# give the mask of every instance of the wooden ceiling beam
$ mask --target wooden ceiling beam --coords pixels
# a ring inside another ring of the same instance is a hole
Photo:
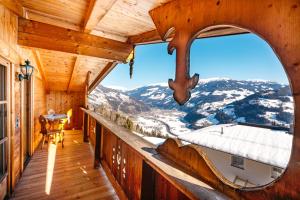
[[[94,29],[101,20],[107,13],[111,8],[117,0],[90,0],[90,2],[85,16],[83,24],[83,28],[84,32],[89,33]]]
[[[201,32],[197,38],[205,38],[230,35],[240,34],[249,33],[249,32],[243,29],[232,27],[219,27],[217,28],[212,28],[212,29]],[[137,44],[135,45],[142,44],[146,44],[163,42],[160,37],[156,29],[155,30],[149,31],[146,32],[141,34],[129,37],[128,42],[128,43]],[[171,39],[174,35],[175,34],[170,34],[167,40]]]
[[[77,24],[74,24],[63,19],[59,17],[51,15],[46,13],[31,9],[25,8],[24,9],[25,15],[26,17],[24,18],[31,20],[41,22],[48,24],[57,26],[73,30],[78,31],[82,30],[81,29],[81,26]]]
[[[100,72],[95,79],[89,86],[88,89],[88,93],[92,92],[107,75],[108,74],[109,74],[112,69],[119,63],[115,62],[109,62],[104,68],[104,69],[100,71]]]
[[[44,84],[45,89],[48,94],[49,91],[49,86],[47,82],[44,70],[43,62],[42,62],[39,51],[38,50],[34,50],[33,48],[32,53],[37,65],[37,67],[41,75],[42,80]]]
[[[78,57],[75,57],[74,63],[72,67],[72,72],[69,80],[67,89],[67,93],[70,93],[71,91],[71,84],[74,78],[74,74],[76,73],[76,69],[79,65],[80,60],[80,56],[76,56]]]
[[[17,0],[0,0],[0,4],[4,5],[7,8],[17,15],[21,17],[25,16],[24,15],[24,9],[21,3]]]
[[[47,24],[29,20],[21,18],[19,18],[18,37],[18,44],[22,46],[45,49],[64,52],[80,55],[83,55],[124,62],[134,47],[131,44],[117,41],[81,32],[68,29]]]

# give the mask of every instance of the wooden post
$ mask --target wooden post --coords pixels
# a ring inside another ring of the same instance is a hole
[[[101,152],[100,154],[101,146],[101,134],[102,128],[101,123],[100,125],[97,121],[96,124],[96,129],[95,133],[96,137],[95,138],[95,149],[94,153],[95,151],[94,164],[94,168],[98,168],[100,167],[100,163],[101,157],[100,159]]]
[[[88,114],[84,112],[83,120],[84,120],[83,135],[83,141],[85,142],[89,142],[88,135]]]

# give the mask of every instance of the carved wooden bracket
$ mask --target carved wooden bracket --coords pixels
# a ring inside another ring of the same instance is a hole
[[[190,58],[189,60],[190,54],[189,56],[190,50],[190,45],[192,40],[190,36],[187,34],[180,32],[175,31],[175,37],[171,40],[168,46],[168,53],[171,55],[176,48],[176,72],[175,81],[171,80],[170,78],[168,82],[170,89],[174,90],[173,97],[181,106],[189,100],[191,95],[190,92],[191,89],[195,88],[199,80],[199,76],[198,74],[194,74],[192,78],[190,78]],[[167,38],[169,34],[173,29],[171,28],[164,36],[164,38]]]
[[[289,164],[286,170],[280,179],[273,182],[268,185],[250,190],[248,189],[237,189],[241,199],[255,199],[259,200],[268,199],[300,199],[300,181],[295,177],[300,177],[300,90],[300,5],[300,0],[268,0],[264,1],[258,0],[176,0],[167,3],[150,11],[150,15],[154,22],[161,39],[165,39],[174,30],[175,34],[169,45],[169,50],[170,54],[175,48],[177,52],[176,61],[176,77],[174,82],[170,80],[169,85],[174,91],[174,96],[177,101],[182,104],[188,100],[189,96],[189,91],[194,87],[197,82],[197,74],[190,80],[189,73],[189,54],[190,46],[194,38],[202,31],[213,27],[228,26],[243,28],[257,34],[269,43],[281,61],[289,78],[293,93],[295,104],[295,111],[293,148]]]

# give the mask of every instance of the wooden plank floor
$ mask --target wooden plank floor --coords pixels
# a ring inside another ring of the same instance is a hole
[[[109,200],[118,198],[105,173],[101,167],[99,170],[93,168],[93,156],[90,145],[86,143],[83,143],[82,131],[66,131],[65,136],[65,146],[62,150],[61,144],[55,145],[56,144],[45,145],[42,151],[40,147],[35,153],[26,168],[12,196],[12,199],[20,200],[65,199],[84,199],[88,200],[99,199],[104,199]]]

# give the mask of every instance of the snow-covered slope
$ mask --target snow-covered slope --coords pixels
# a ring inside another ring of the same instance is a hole
[[[180,106],[173,100],[173,92],[165,83],[161,84],[154,84],[126,91],[117,90],[100,86],[90,95],[90,102],[96,105],[104,104],[111,109],[125,113],[132,116],[138,114],[140,117],[153,120],[155,118],[160,121],[161,126],[166,126],[164,130],[171,130],[173,134],[178,135],[189,130],[195,129],[215,124],[238,122],[245,122],[257,124],[277,125],[288,128],[293,121],[293,100],[290,89],[287,85],[283,85],[275,82],[254,80],[244,81],[225,78],[212,78],[210,79],[204,79],[200,80],[198,85],[191,92],[191,98],[184,106]]]
[[[226,78],[212,78],[210,79],[202,79],[196,87],[191,94],[191,99],[183,106],[179,106],[174,100],[172,95],[173,91],[168,88],[168,86],[160,84],[147,86],[125,92],[130,96],[152,107],[169,110],[175,109],[186,113],[183,119],[187,123],[190,128],[198,128],[212,124],[225,123],[237,121],[261,124],[274,124],[287,127],[292,123],[293,113],[293,101],[290,89],[288,86],[268,81],[258,81],[260,80],[246,81],[234,80]]]

